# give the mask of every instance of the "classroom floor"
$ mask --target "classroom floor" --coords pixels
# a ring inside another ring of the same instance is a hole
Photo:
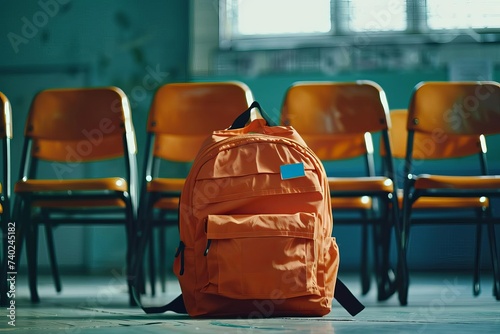
[[[5,307],[0,320],[0,332],[33,333],[121,333],[200,333],[204,334],[245,333],[351,333],[500,333],[500,304],[492,296],[492,282],[489,273],[483,273],[481,296],[472,297],[471,275],[466,274],[444,273],[436,274],[413,274],[409,294],[409,305],[404,307],[399,306],[396,295],[384,302],[377,302],[374,285],[368,295],[359,298],[367,307],[362,313],[353,318],[335,302],[330,314],[321,318],[229,319],[191,319],[187,316],[170,313],[155,315],[147,315],[140,309],[126,306],[128,299],[125,285],[116,271],[107,275],[97,277],[89,276],[62,276],[63,290],[60,294],[56,294],[50,277],[41,277],[39,281],[39,292],[41,300],[40,304],[31,304],[29,297],[26,280],[20,277],[16,283],[16,310],[15,327],[9,325]],[[158,294],[153,301],[157,304],[161,304],[176,296],[180,292],[176,281],[172,280],[168,282],[166,292]],[[357,275],[344,275],[343,280],[358,297],[359,295],[359,284]]]

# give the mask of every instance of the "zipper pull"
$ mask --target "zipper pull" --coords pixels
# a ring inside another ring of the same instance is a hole
[[[207,255],[209,251],[209,249],[211,245],[212,240],[210,239],[208,239],[206,248],[204,252],[204,256],[208,256]]]
[[[181,277],[184,273],[184,254],[185,244],[182,242],[184,241],[180,241],[179,245],[175,254],[175,257],[179,257],[177,256],[181,255],[180,261],[180,268],[179,275],[181,275]]]
[[[210,239],[207,240],[207,245],[205,250],[204,252],[204,256],[207,256],[212,240]],[[208,231],[208,218],[206,218],[204,219],[205,229],[205,233],[209,232]]]

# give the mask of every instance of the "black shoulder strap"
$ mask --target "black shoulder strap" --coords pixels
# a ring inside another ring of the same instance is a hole
[[[152,307],[146,307],[141,304],[141,308],[145,311],[144,312],[148,314],[163,313],[168,311],[172,311],[176,313],[183,314],[187,314],[187,311],[184,303],[182,294],[167,304],[162,306],[155,307],[151,306]]]
[[[341,280],[337,278],[336,283],[334,294],[334,298],[338,301],[340,305],[344,307],[350,315],[354,316],[361,312],[365,307],[352,293],[347,287]]]
[[[230,129],[237,129],[245,127],[245,126],[250,119],[251,114],[251,110],[255,108],[259,111],[261,115],[269,126],[274,126],[276,125],[271,119],[267,113],[265,112],[257,101],[254,101],[250,106],[250,107],[243,112],[235,119],[233,123],[229,128]]]

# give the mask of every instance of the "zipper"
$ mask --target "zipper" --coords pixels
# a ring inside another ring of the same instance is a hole
[[[205,250],[204,252],[204,256],[207,256],[212,242],[212,239],[208,239],[207,241],[207,245]]]

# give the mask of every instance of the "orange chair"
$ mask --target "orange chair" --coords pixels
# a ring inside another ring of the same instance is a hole
[[[4,94],[0,91],[0,138],[2,141],[2,177],[0,185],[0,221],[2,233],[2,249],[1,266],[3,275],[12,270],[9,270],[9,260],[12,261],[11,255],[16,255],[9,251],[9,245],[13,246],[9,241],[9,232],[14,232],[16,227],[9,225],[12,223],[10,215],[10,203],[11,187],[10,183],[11,163],[10,143],[13,137],[12,122],[12,114],[10,102]],[[0,305],[6,305],[7,280],[3,278],[0,284]]]
[[[486,144],[485,136],[500,134],[500,84],[493,82],[423,82],[416,86],[411,97],[406,124],[408,135],[403,175],[408,175],[404,180],[403,211],[403,252],[407,253],[410,227],[415,222],[412,210],[427,202],[434,201],[438,198],[445,203],[467,201],[473,208],[486,209],[481,216],[473,215],[468,221],[466,216],[462,216],[460,221],[475,224],[477,228],[475,277],[474,278],[474,294],[479,293],[479,285],[478,274],[480,238],[482,224],[486,224],[488,228],[494,278],[494,295],[500,301],[500,278],[494,223],[498,223],[500,219],[493,216],[488,204],[490,198],[500,196],[500,175],[490,175],[487,167]],[[469,171],[467,175],[454,168],[456,174],[436,175],[422,169],[419,163],[420,159],[444,159],[464,157],[477,154],[479,158],[477,172]],[[408,269],[405,265],[399,295],[401,304],[407,304],[409,283],[408,276]],[[425,136],[432,139],[419,146],[419,140]],[[444,218],[441,222],[456,222],[456,219]],[[479,199],[484,196],[488,201],[481,203]],[[421,174],[415,175],[417,168]],[[440,222],[435,218],[434,223]],[[450,197],[457,198],[450,201]]]
[[[426,213],[420,216],[416,215],[411,218],[411,225],[421,224],[454,223],[460,222],[460,218],[456,216],[442,216],[443,210],[450,210],[455,211],[472,210],[476,213],[478,221],[484,216],[489,209],[490,204],[487,197],[482,196],[480,197],[419,197],[412,204],[412,212],[419,210]],[[445,140],[437,140],[427,133],[419,132],[414,134],[414,146],[422,148],[433,142],[433,149],[424,151],[420,150],[414,150],[413,159],[418,160],[433,160],[438,161],[444,158],[458,158],[471,155],[482,155],[481,136],[476,135],[468,136],[462,135],[446,136]],[[406,109],[392,110],[390,114],[392,126],[390,131],[392,146],[392,154],[394,159],[398,159],[403,164],[406,156],[407,138],[407,133],[406,126],[408,119],[408,113]],[[476,249],[474,270],[473,291],[474,295],[478,295],[480,291],[479,273],[480,257],[481,224],[477,224]],[[401,208],[403,204],[403,188],[398,190],[398,200]],[[438,221],[436,215],[429,215],[433,212],[441,215]],[[384,149],[382,145],[381,150]]]
[[[26,122],[24,143],[19,180],[15,184],[14,191],[16,195],[14,206],[14,213],[21,224],[21,235],[26,235],[30,292],[32,302],[39,302],[37,287],[37,254],[38,226],[42,224],[46,226],[51,262],[55,263],[55,257],[51,227],[62,224],[114,224],[123,225],[126,229],[126,259],[127,273],[130,268],[130,260],[134,244],[134,225],[137,201],[137,169],[135,136],[128,99],[120,89],[115,87],[85,88],[51,89],[42,91],[34,97]],[[87,171],[93,168],[95,177],[91,178],[86,177]],[[20,238],[18,246],[20,251],[23,239]],[[135,303],[130,293],[130,303]]]
[[[395,291],[396,286],[390,275],[389,252],[391,229],[396,228],[396,236],[399,237],[398,209],[395,186],[392,178],[393,174],[388,131],[390,126],[388,105],[384,91],[378,84],[370,81],[344,82],[298,82],[291,86],[286,93],[282,109],[281,124],[293,126],[323,162],[335,162],[362,157],[365,161],[365,169],[351,166],[348,175],[330,177],[330,185],[334,218],[334,223],[361,223],[363,227],[362,252],[362,293],[368,293],[370,280],[368,267],[367,225],[373,224],[375,253],[375,268],[378,290],[378,300],[388,299]],[[380,134],[389,149],[388,154],[383,158],[388,171],[387,175],[378,174],[375,163],[372,134]],[[340,211],[356,211],[362,213],[361,217],[340,217]]]
[[[149,260],[150,278],[152,294],[155,295],[155,286],[154,239],[149,235],[153,226],[160,226],[160,254],[164,254],[165,240],[165,226],[169,224],[177,224],[177,215],[180,193],[184,184],[184,177],[188,174],[190,164],[194,159],[202,143],[213,131],[228,128],[239,115],[248,108],[253,101],[252,93],[246,85],[240,82],[191,82],[189,83],[172,83],[164,85],[157,90],[151,105],[147,126],[147,139],[139,211],[139,230],[146,235],[145,240],[149,240]],[[165,290],[165,261],[161,258],[159,267],[161,277],[162,289]],[[176,174],[172,170],[172,164],[178,167],[179,163],[188,166]],[[139,259],[142,265],[143,259]]]

